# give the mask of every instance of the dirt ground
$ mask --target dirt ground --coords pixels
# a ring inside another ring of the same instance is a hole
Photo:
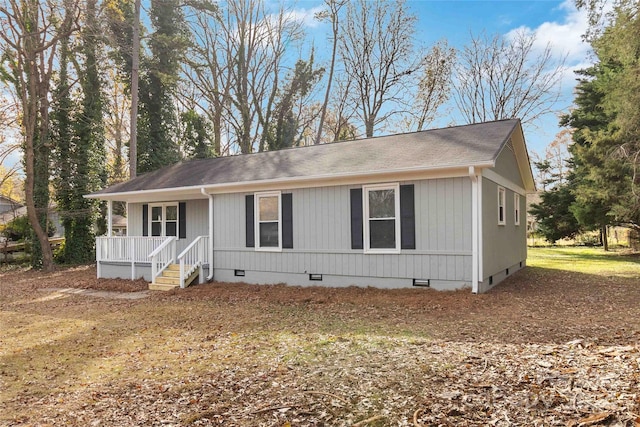
[[[94,267],[78,267],[47,274],[31,271],[0,272],[0,425],[95,425],[356,426],[512,426],[640,426],[640,275],[590,274],[529,266],[484,295],[473,295],[468,291],[438,292],[427,289],[385,290],[370,288],[332,288],[248,285],[215,283],[169,292],[150,292],[148,297],[130,300],[105,298],[55,290],[65,288],[123,292],[143,292],[148,284],[142,281],[96,279]]]

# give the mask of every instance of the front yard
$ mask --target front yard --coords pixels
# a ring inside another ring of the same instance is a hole
[[[596,249],[530,249],[529,266],[485,295],[413,289],[391,291],[359,288],[336,289],[212,284],[135,299],[113,298],[118,294],[78,292],[83,288],[132,293],[145,289],[147,283],[96,279],[94,267],[81,267],[48,274],[20,271],[0,273],[0,425],[76,425],[80,426],[187,425],[266,426],[349,425],[541,426],[640,425],[640,258],[606,255]]]

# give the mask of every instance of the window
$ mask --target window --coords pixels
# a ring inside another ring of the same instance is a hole
[[[154,236],[178,236],[178,204],[160,204],[158,205],[150,205],[151,216],[149,235]]]
[[[256,238],[256,249],[278,251],[282,249],[281,241],[282,243],[281,210],[281,196],[280,192],[271,192],[267,193],[259,193],[255,194],[256,200],[255,208],[256,228],[255,226]]]
[[[518,226],[520,225],[520,194],[514,193],[514,224]]]
[[[506,199],[505,194],[505,189],[502,187],[498,187],[498,225],[505,225],[505,203]]]
[[[367,186],[363,187],[364,209],[364,225],[365,251],[372,252],[399,252],[400,248],[399,242],[400,238],[399,203],[399,184],[392,184],[390,185],[381,185]]]

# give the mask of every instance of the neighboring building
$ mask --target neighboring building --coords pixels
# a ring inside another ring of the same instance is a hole
[[[4,214],[8,212],[12,212],[23,206],[23,205],[16,201],[8,197],[0,195],[0,215]]]
[[[127,218],[121,215],[113,214],[112,217],[112,234],[115,236],[127,236]]]
[[[184,162],[140,176],[87,196],[108,201],[110,215],[113,200],[127,202],[128,237],[98,237],[97,260],[99,277],[141,277],[162,284],[163,270],[182,262],[180,286],[198,269],[200,277],[226,282],[279,283],[302,285],[402,287],[427,286],[442,290],[471,286],[472,292],[484,292],[526,264],[526,194],[536,191],[520,121],[514,119],[259,153]]]
[[[27,207],[16,202],[12,201],[14,207],[0,213],[0,225],[5,225],[17,218],[27,215]],[[54,202],[50,204],[48,217],[49,217],[50,224],[53,228],[52,237],[64,237],[64,228],[61,221],[60,216],[57,210],[57,206]],[[8,204],[1,204],[0,206],[8,207]],[[2,202],[3,197],[0,195],[0,202]]]

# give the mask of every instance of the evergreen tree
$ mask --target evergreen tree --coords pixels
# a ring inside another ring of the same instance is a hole
[[[289,77],[276,106],[274,114],[274,122],[272,122],[268,139],[268,150],[277,150],[299,145],[303,135],[298,134],[299,126],[298,119],[294,110],[297,101],[305,97],[321,77],[324,72],[324,68],[316,69],[313,68],[314,59],[313,52],[309,61],[297,60],[294,71]]]
[[[209,125],[205,117],[199,114],[195,110],[191,109],[181,114],[181,120],[184,127],[181,138],[183,146],[183,150],[187,158],[202,159],[213,157],[219,153],[212,152],[211,146],[211,142],[208,136],[210,134],[209,129]]]
[[[99,62],[102,51],[102,42],[101,29],[97,20],[97,0],[88,0],[86,4],[85,23],[81,36],[83,66],[78,70],[82,91],[82,103],[79,116],[75,122],[75,130],[77,137],[75,160],[77,166],[72,207],[74,211],[74,242],[73,253],[67,261],[74,262],[84,262],[92,259],[95,240],[94,230],[100,235],[106,231],[104,203],[86,199],[82,196],[104,187],[107,181],[106,170],[105,135],[103,119],[104,107],[104,93],[99,68]]]
[[[138,128],[138,150],[137,169],[139,173],[151,171],[176,162],[180,160],[178,134],[177,112],[175,106],[175,94],[181,65],[188,42],[186,25],[180,3],[176,0],[155,0],[151,2],[150,16],[152,25],[155,31],[149,37],[150,56],[144,62],[144,69],[140,84],[140,110]]]
[[[70,55],[69,46],[69,37],[63,37],[60,44],[59,77],[54,90],[55,100],[52,104],[51,121],[51,137],[54,148],[53,153],[54,161],[57,167],[54,173],[54,183],[56,201],[62,224],[64,228],[66,241],[70,242],[70,235],[73,229],[72,202],[73,189],[72,184],[72,177],[75,173],[74,168],[73,153],[75,145],[72,113],[75,108],[71,95],[71,90],[69,78],[69,59]],[[65,250],[73,247],[73,243],[65,244]]]
[[[56,89],[57,101],[53,106],[52,115],[52,138],[55,144],[56,177],[54,181],[57,201],[65,231],[64,263],[81,263],[93,260],[95,230],[102,235],[106,228],[104,221],[104,203],[86,199],[82,196],[104,187],[106,183],[105,152],[105,144],[103,120],[103,89],[98,67],[101,51],[101,32],[96,15],[96,0],[87,0],[83,28],[80,34],[78,51],[70,52],[68,38],[61,40],[60,69],[60,78]],[[81,60],[74,62],[79,82],[79,90],[71,91],[69,79],[69,59],[71,55]]]
[[[532,205],[529,213],[537,218],[537,231],[549,242],[554,243],[563,238],[572,238],[579,234],[582,230],[580,225],[570,207],[575,203],[575,197],[569,184],[563,183],[555,186],[549,190],[545,191],[540,194],[541,202],[537,204]]]

